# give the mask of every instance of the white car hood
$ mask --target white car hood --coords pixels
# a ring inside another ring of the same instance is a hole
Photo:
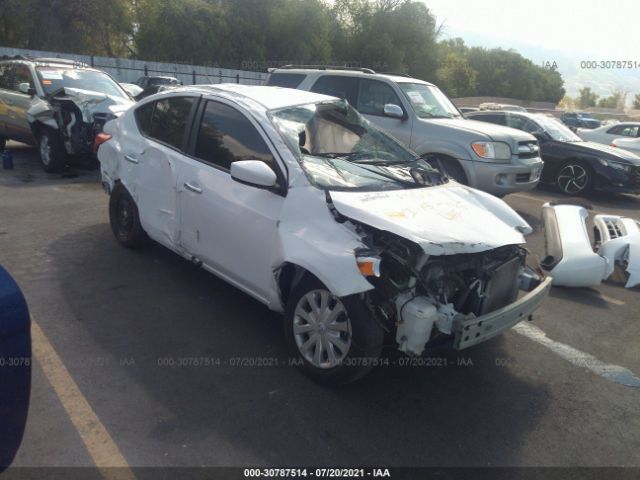
[[[428,255],[447,255],[488,251],[506,245],[526,243],[523,234],[530,234],[532,229],[519,215],[500,199],[486,193],[462,186],[456,183],[446,185],[404,190],[373,192],[330,191],[330,195],[337,211],[347,217],[379,229],[388,231],[418,243]]]
[[[64,87],[65,95],[72,99],[75,104],[79,107],[83,115],[83,120],[88,123],[93,122],[93,114],[98,113],[110,113],[117,116],[126,110],[135,103],[131,100],[124,98],[112,96],[105,94],[76,88]]]

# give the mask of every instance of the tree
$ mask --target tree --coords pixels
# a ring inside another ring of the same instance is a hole
[[[595,107],[598,99],[598,95],[591,91],[591,87],[584,87],[579,90],[578,104],[579,108],[583,109],[591,107]]]
[[[635,109],[640,109],[640,94],[636,94],[634,97],[632,104],[632,108]]]
[[[450,97],[459,97],[472,96],[476,89],[477,85],[476,81],[477,73],[470,65],[465,57],[452,51],[440,58],[439,67],[436,72],[437,83],[441,86]]]
[[[598,106],[602,108],[608,108],[612,109],[623,110],[625,106],[626,102],[627,93],[619,89],[616,89],[611,96],[605,98],[599,99]]]

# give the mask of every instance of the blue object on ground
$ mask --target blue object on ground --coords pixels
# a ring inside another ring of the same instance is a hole
[[[18,285],[4,268],[0,267],[0,472],[8,466],[13,460],[22,440],[29,406],[31,383],[31,364],[32,356],[31,351],[30,316],[25,299]]]
[[[5,150],[2,155],[2,159],[3,169],[8,170],[9,170],[13,169],[14,165],[13,164],[13,158],[11,153],[9,150]]]

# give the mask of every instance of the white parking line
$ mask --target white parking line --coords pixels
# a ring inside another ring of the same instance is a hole
[[[586,368],[599,375],[607,379],[623,385],[635,388],[640,388],[640,378],[636,377],[631,371],[623,367],[616,365],[608,364],[587,353],[583,352],[563,343],[557,342],[547,337],[545,332],[536,326],[524,322],[517,325],[513,328],[516,332],[544,346],[571,363],[577,367]]]
[[[31,318],[31,327],[33,355],[41,366],[49,382],[56,393],[92,459],[103,477],[108,480],[132,480],[136,478],[119,449],[105,427],[101,422],[80,390],[51,344],[37,323]]]

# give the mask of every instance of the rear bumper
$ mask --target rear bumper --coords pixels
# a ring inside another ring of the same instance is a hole
[[[532,314],[541,304],[548,295],[551,287],[552,277],[546,277],[539,286],[510,305],[480,317],[457,322],[454,326],[454,348],[461,350],[483,342],[509,329]]]

